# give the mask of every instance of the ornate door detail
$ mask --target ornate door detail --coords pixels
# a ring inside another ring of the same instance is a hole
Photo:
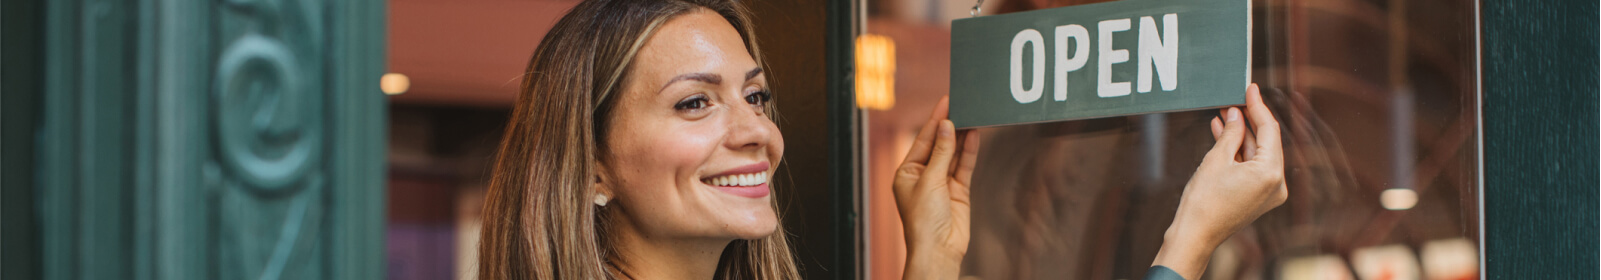
[[[314,3],[303,1],[242,1],[222,1],[215,19],[221,49],[212,83],[211,109],[215,156],[208,165],[220,165],[219,203],[226,206],[218,210],[218,267],[225,278],[248,279],[311,279],[322,270],[316,239],[322,232],[325,198],[322,165],[324,93],[322,85],[323,37],[321,9]]]
[[[329,1],[293,0],[160,0],[116,1],[68,0],[47,3],[46,79],[39,139],[39,194],[44,279],[378,279],[383,271],[385,97],[377,87],[383,67],[385,2],[377,0]]]

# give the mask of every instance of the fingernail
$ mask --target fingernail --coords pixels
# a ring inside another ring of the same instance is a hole
[[[1240,115],[1238,108],[1234,108],[1230,107],[1228,111],[1227,116],[1227,121],[1232,122],[1238,121],[1239,119],[1239,113]]]
[[[938,133],[942,136],[954,136],[954,128],[952,123],[948,120],[942,120],[940,124],[939,132]]]

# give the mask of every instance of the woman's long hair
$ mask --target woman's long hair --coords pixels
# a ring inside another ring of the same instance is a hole
[[[748,10],[736,2],[711,0],[598,0],[581,2],[569,12],[545,35],[526,68],[518,97],[496,157],[484,207],[484,218],[479,250],[479,279],[610,279],[606,265],[608,255],[616,254],[605,225],[606,210],[592,204],[596,169],[607,150],[601,145],[610,115],[635,55],[657,28],[672,17],[703,8],[721,15],[741,34],[744,44],[757,64],[766,68],[756,43]],[[734,240],[721,255],[717,271],[718,279],[784,279],[799,278],[781,225],[772,235],[757,240]]]

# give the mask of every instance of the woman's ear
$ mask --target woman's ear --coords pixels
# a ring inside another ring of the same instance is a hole
[[[604,207],[608,204],[612,197],[613,192],[611,191],[610,181],[605,178],[604,167],[596,169],[601,172],[595,172],[593,180],[593,186],[595,194],[593,198],[593,203],[600,207]],[[597,166],[601,166],[598,163]]]

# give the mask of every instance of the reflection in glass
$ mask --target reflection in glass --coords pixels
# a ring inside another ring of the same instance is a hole
[[[1472,2],[1435,0],[1254,0],[1253,5],[1253,75],[1284,127],[1289,200],[1218,247],[1205,279],[1474,279],[1478,277],[1477,120],[1476,51]],[[1194,111],[984,129],[984,145],[973,187],[973,239],[962,271],[970,279],[1139,279],[1158,250],[1186,182],[1213,141],[1207,123],[1216,111]],[[926,110],[910,105],[871,115],[872,181],[881,183],[899,157],[883,150],[903,151],[916,125],[899,124],[902,119],[926,118]],[[872,13],[868,31],[887,35],[899,42],[933,42],[927,23],[907,23],[900,11]],[[985,11],[1004,13],[1094,2],[1034,0],[987,4]],[[872,250],[895,251],[889,234],[898,223],[875,214]],[[948,45],[948,23],[943,44],[901,44],[902,61],[918,61]],[[938,81],[946,78],[902,63],[902,81]],[[874,7],[893,10],[906,7],[903,1],[874,1]],[[898,87],[906,95],[936,89]],[[873,268],[898,267],[876,258]],[[909,105],[922,96],[903,97]],[[885,200],[872,198],[876,210]]]

